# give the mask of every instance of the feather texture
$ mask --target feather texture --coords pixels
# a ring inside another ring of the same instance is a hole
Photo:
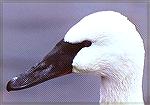
[[[107,104],[114,103],[126,104],[139,103],[143,104],[142,83],[143,70],[144,62],[144,52],[145,54],[144,48],[143,41],[136,29],[135,25],[130,22],[128,18],[119,13],[112,11],[104,11],[100,12],[96,12],[85,17],[81,20],[68,31],[65,36],[64,41],[71,43],[77,43],[86,40],[92,41],[92,45],[89,47],[82,48],[77,54],[74,59],[72,64],[73,66],[73,71],[77,73],[90,73],[98,75],[101,79],[100,90],[100,98],[99,102]]]

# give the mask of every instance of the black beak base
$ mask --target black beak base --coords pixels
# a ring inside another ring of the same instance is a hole
[[[26,71],[26,72],[19,75],[10,80],[7,84],[7,88],[6,86],[7,91],[12,91],[19,90],[31,87],[39,84],[50,79],[54,78],[71,73],[72,71],[72,64],[73,60],[76,55],[83,47],[87,47],[91,45],[91,42],[89,41],[84,41],[81,43],[71,44],[62,40],[52,49],[53,50],[49,53],[48,53],[41,62],[34,66],[30,69]]]

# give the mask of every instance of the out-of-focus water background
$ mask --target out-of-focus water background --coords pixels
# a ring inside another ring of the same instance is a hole
[[[99,92],[100,84],[99,86],[100,81],[98,77],[87,75],[72,74],[53,79],[45,82],[37,86],[30,88],[24,90],[11,92],[7,92],[5,87],[8,81],[13,77],[23,72],[39,61],[54,47],[56,43],[64,37],[66,32],[75,24],[81,19],[85,16],[91,13],[104,10],[111,10],[119,12],[128,17],[130,21],[132,21],[136,26],[144,41],[146,53],[148,48],[147,43],[147,35],[148,37],[147,30],[147,4],[143,3],[100,3],[95,3],[4,3],[3,6],[3,86],[2,90],[3,94],[3,103],[8,104],[6,103],[29,102],[99,102]],[[145,60],[145,65],[143,81],[143,87],[144,97],[145,101],[148,101],[148,78],[147,57]]]

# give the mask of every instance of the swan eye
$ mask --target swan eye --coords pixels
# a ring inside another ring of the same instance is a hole
[[[86,40],[81,43],[85,46],[83,47],[87,47],[91,46],[92,42],[88,40]]]

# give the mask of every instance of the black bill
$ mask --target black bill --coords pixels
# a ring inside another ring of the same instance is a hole
[[[61,40],[48,55],[46,55],[42,61],[36,65],[34,66],[29,70],[24,73],[21,74],[15,77],[7,83],[7,91],[10,91],[19,90],[31,87],[50,79],[64,75],[71,73],[72,73],[72,64],[73,60],[76,55],[83,47],[87,47],[91,45],[91,42],[89,41],[84,41],[81,43],[72,44],[67,42],[65,42],[62,40]]]

